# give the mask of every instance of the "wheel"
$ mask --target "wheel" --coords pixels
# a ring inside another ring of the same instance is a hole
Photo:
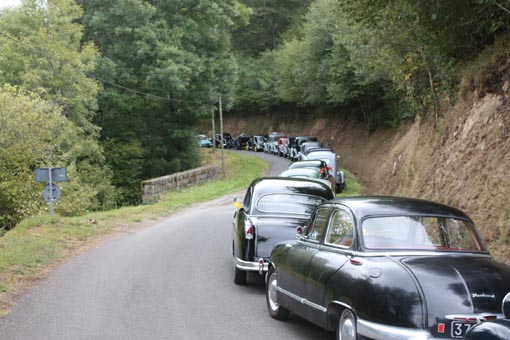
[[[336,332],[336,340],[356,340],[357,338],[356,320],[353,312],[349,309],[344,309],[339,319]]]
[[[268,281],[266,287],[266,298],[268,310],[271,317],[278,320],[283,320],[287,319],[289,315],[289,311],[278,303],[276,300],[276,294],[277,280],[276,273],[272,267],[268,273]]]
[[[244,285],[246,282],[246,271],[240,270],[239,268],[235,267],[234,279],[234,283],[238,285]]]

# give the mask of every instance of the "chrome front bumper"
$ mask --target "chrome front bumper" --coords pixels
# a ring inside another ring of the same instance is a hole
[[[358,334],[362,335],[369,338],[385,340],[441,340],[432,337],[430,333],[424,330],[419,330],[383,325],[359,319],[358,318],[357,325],[357,330]]]
[[[261,264],[257,261],[258,262],[252,261],[245,261],[235,257],[234,260],[234,265],[239,269],[246,271],[256,271],[260,273],[258,274],[263,274],[263,273],[268,271],[268,264],[269,263],[265,262]]]

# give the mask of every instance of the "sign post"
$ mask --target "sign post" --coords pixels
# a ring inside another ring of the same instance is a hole
[[[35,178],[37,182],[46,182],[48,183],[44,189],[42,195],[44,199],[48,202],[50,206],[50,210],[51,220],[53,221],[54,210],[53,206],[54,202],[61,198],[61,189],[53,182],[63,182],[67,181],[67,175],[65,167],[55,168],[49,168],[39,168],[35,170]]]

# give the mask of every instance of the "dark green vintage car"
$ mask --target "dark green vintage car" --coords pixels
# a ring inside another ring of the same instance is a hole
[[[266,296],[269,313],[273,318],[284,319],[292,312],[337,334],[337,339],[345,340],[376,339],[461,339],[473,325],[491,319],[502,319],[501,301],[510,290],[510,268],[491,257],[472,220],[460,210],[429,201],[394,197],[355,197],[332,200],[319,205],[306,226],[298,229],[299,239],[280,243],[273,249],[266,279],[267,283]]]
[[[232,234],[232,253],[234,260],[234,283],[243,285],[246,281],[246,272],[253,271],[262,274],[266,272],[270,254],[273,247],[279,242],[295,238],[296,227],[305,224],[316,207],[324,201],[334,198],[334,193],[327,184],[312,180],[293,178],[271,177],[255,179],[250,185],[243,200],[236,199],[235,203],[238,209],[234,215]]]

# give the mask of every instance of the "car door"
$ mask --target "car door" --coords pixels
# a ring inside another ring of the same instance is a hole
[[[301,298],[304,296],[305,280],[307,275],[306,270],[310,261],[318,250],[327,226],[327,218],[329,214],[329,207],[321,207],[314,212],[306,229],[304,237],[296,242],[294,246],[290,247],[282,260],[278,265],[278,284],[285,292],[290,309],[301,315],[306,314],[306,309],[301,302]]]
[[[328,220],[328,224],[324,239],[319,248],[313,255],[306,268],[306,278],[304,290],[304,297],[307,302],[307,313],[306,318],[316,323],[324,326],[327,322],[326,313],[327,306],[324,306],[324,297],[327,286],[334,274],[338,272],[351,257],[353,247],[355,238],[355,230],[352,215],[348,209],[341,207],[337,207],[332,210]]]

